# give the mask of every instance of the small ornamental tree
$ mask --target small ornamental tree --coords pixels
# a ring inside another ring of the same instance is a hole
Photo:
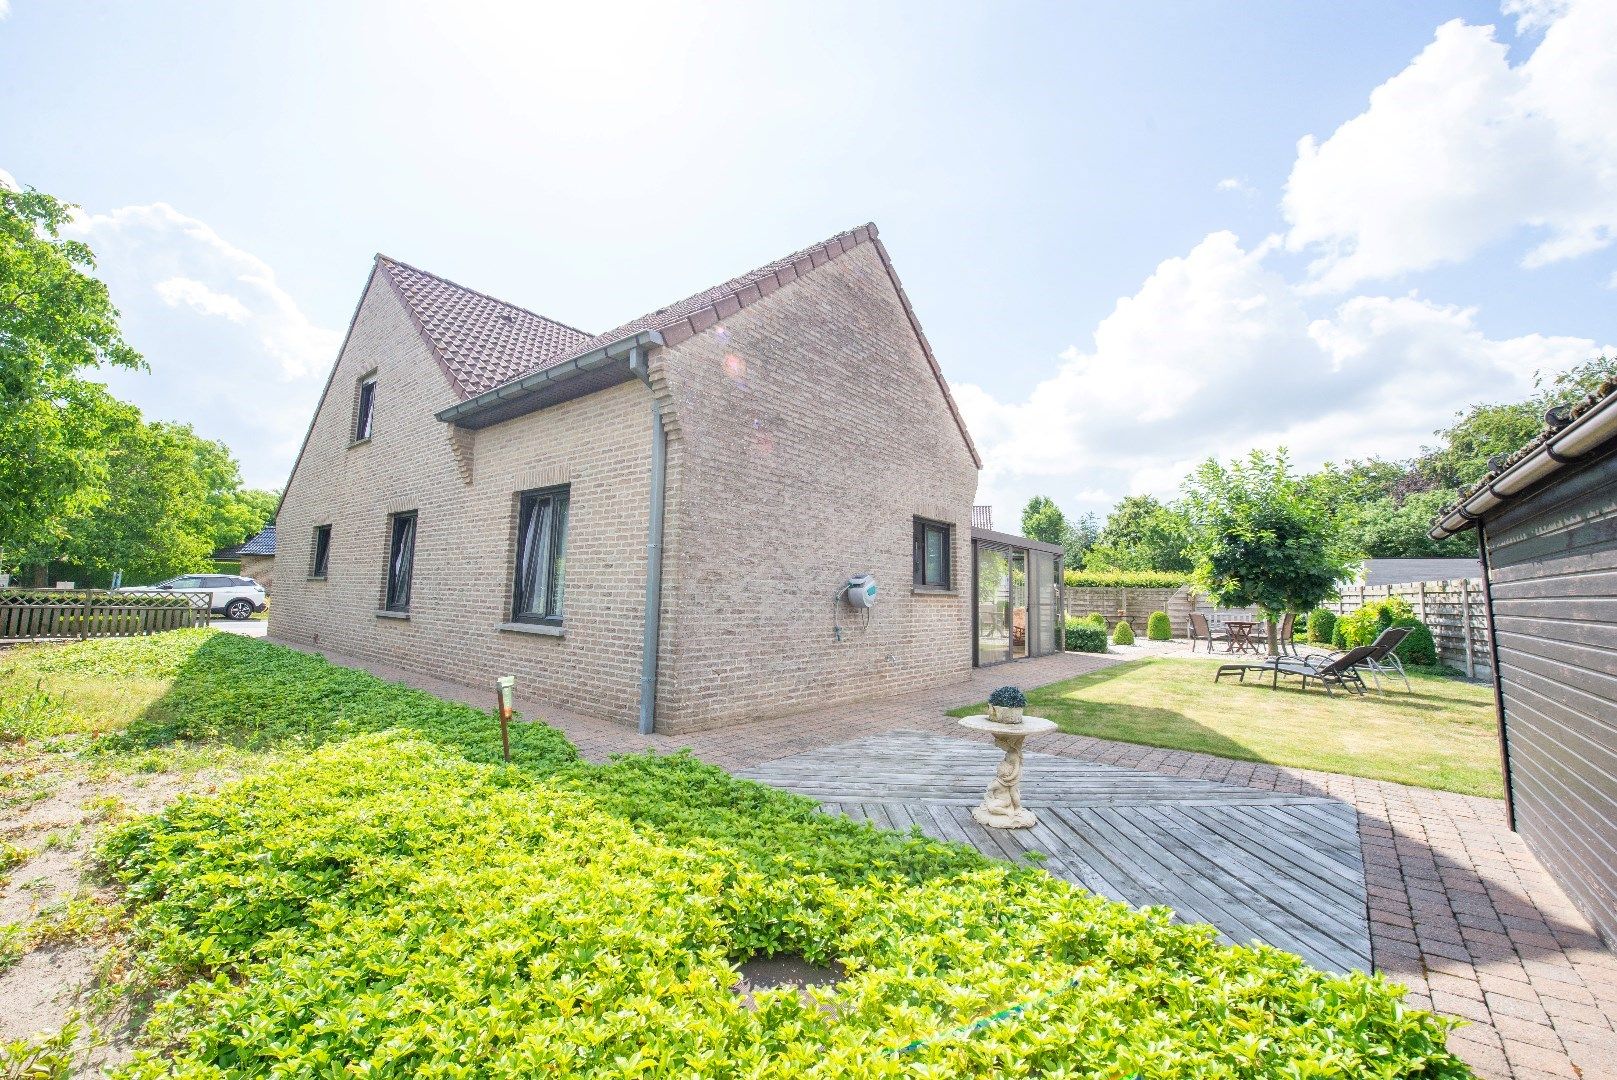
[[[1293,475],[1284,449],[1272,455],[1255,450],[1245,459],[1225,465],[1209,458],[1186,481],[1184,505],[1192,520],[1192,553],[1195,560],[1194,583],[1221,606],[1261,608],[1269,623],[1268,644],[1271,655],[1278,653],[1275,624],[1280,613],[1309,611],[1337,595],[1338,582],[1348,577],[1357,557],[1340,517],[1333,515],[1311,486]]]
[[[1171,624],[1168,614],[1164,611],[1155,611],[1149,615],[1147,629],[1147,639],[1154,641],[1168,641],[1172,639],[1172,631]]]

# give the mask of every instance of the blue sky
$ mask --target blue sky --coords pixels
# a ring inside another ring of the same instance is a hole
[[[382,251],[589,330],[599,330],[865,220],[877,221],[988,462],[980,494],[1005,520],[1035,491],[1083,513],[1140,490],[1169,495],[1194,460],[1284,442],[1304,464],[1362,454],[1406,455],[1464,403],[1522,393],[1535,369],[1565,367],[1617,340],[1617,3],[1361,3],[614,5],[419,4],[122,5],[0,0],[0,170],[84,207],[80,232],[102,255],[102,270],[153,373],[111,380],[153,417],[187,420],[235,448],[250,484],[281,485],[375,251]]]

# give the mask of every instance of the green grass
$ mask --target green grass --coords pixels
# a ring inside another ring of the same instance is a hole
[[[1467,794],[1499,797],[1503,794],[1492,689],[1439,673],[1411,671],[1411,693],[1400,682],[1383,694],[1329,696],[1315,684],[1304,691],[1295,680],[1282,680],[1279,689],[1251,673],[1244,684],[1228,677],[1215,685],[1216,665],[1209,661],[1155,658],[1131,662],[1028,692],[1028,713],[1050,718],[1068,733],[1287,766],[1347,774]],[[980,705],[954,711],[961,716],[983,711]]]
[[[73,702],[90,682],[102,685],[88,713],[63,726],[62,743],[103,762],[144,761],[166,745],[224,746],[267,763],[212,795],[184,797],[159,814],[110,826],[98,849],[126,907],[114,923],[141,984],[163,990],[120,1077],[322,1076],[883,1077],[1389,1077],[1462,1078],[1470,1073],[1444,1049],[1446,1022],[1402,1004],[1402,990],[1374,977],[1327,975],[1274,948],[1221,946],[1210,927],[1172,923],[1165,909],[1130,910],[1032,868],[991,861],[972,850],[819,814],[813,801],[734,778],[685,754],[585,764],[558,731],[522,724],[511,766],[499,762],[494,718],[255,638],[177,631],[151,643],[99,642],[20,652],[0,663],[0,695],[17,686]],[[806,998],[791,990],[762,991],[750,1005],[731,991],[737,961],[781,952],[844,965],[845,981]],[[63,909],[62,933],[103,933],[100,911]],[[133,686],[119,729],[113,688]],[[21,722],[38,723],[52,706],[35,704]]]

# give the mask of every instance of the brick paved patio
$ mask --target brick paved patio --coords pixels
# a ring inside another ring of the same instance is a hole
[[[1413,1003],[1473,1021],[1453,1034],[1451,1045],[1482,1077],[1515,1080],[1568,1077],[1617,1079],[1617,963],[1518,836],[1505,828],[1501,801],[1358,778],[1059,734],[1041,739],[1040,751],[1173,776],[1192,777],[1264,790],[1334,797],[1356,808],[1368,893],[1374,968],[1409,987]],[[1122,657],[1063,654],[975,672],[970,679],[898,698],[678,737],[640,736],[631,729],[519,699],[519,710],[559,727],[591,761],[616,753],[689,748],[703,759],[732,770],[881,732],[905,729],[960,735],[947,709],[981,700],[1012,671],[1023,686],[1041,685],[1108,667]],[[453,699],[489,708],[493,692],[328,653],[328,658]]]

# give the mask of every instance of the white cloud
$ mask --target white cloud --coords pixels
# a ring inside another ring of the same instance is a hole
[[[171,278],[155,284],[154,290],[161,299],[171,307],[187,306],[202,314],[220,316],[235,322],[241,322],[249,317],[248,308],[237,297],[214,291],[203,283],[187,278]]]
[[[0,20],[7,18],[10,13],[10,0],[0,0]]]
[[[1371,93],[1368,108],[1321,142],[1310,136],[1302,138],[1284,198],[1288,248],[1313,254],[1312,276],[1320,289],[1337,290],[1463,259],[1525,231],[1531,239],[1522,260],[1528,268],[1584,255],[1617,242],[1617,5],[1607,0],[1517,0],[1506,7],[1524,29],[1543,29],[1543,38],[1528,58],[1513,67],[1492,26],[1471,26],[1457,20],[1440,26],[1432,43],[1403,70]]]
[[[1207,456],[1231,457],[1253,447],[1288,446],[1303,467],[1348,457],[1408,456],[1457,410],[1472,402],[1525,394],[1535,370],[1558,370],[1600,352],[1591,340],[1535,335],[1491,340],[1478,328],[1476,309],[1435,304],[1415,296],[1358,296],[1312,311],[1319,299],[1275,270],[1273,239],[1247,251],[1228,231],[1210,234],[1187,255],[1165,260],[1132,296],[1122,298],[1095,330],[1091,347],[1066,350],[1055,372],[1022,401],[1002,403],[981,387],[962,384],[956,394],[986,461],[977,500],[995,505],[996,517],[1014,514],[1032,494],[1049,494],[1072,513],[1103,511],[1121,494],[1172,495],[1190,468]]]
[[[10,173],[3,169],[0,169],[0,188],[13,191],[21,191],[21,186]],[[4,0],[0,0],[0,4],[4,4]]]
[[[340,331],[314,324],[262,259],[230,243],[208,225],[163,203],[120,208],[103,214],[78,212],[65,232],[90,244],[97,254],[98,269],[120,311],[126,338],[146,356],[150,373],[101,372],[116,394],[139,405],[149,418],[190,421],[202,435],[223,440],[242,463],[244,477],[251,486],[280,487],[284,482],[341,339]]]
[[[1238,193],[1248,197],[1256,196],[1257,190],[1240,177],[1228,177],[1217,181],[1216,190]]]

